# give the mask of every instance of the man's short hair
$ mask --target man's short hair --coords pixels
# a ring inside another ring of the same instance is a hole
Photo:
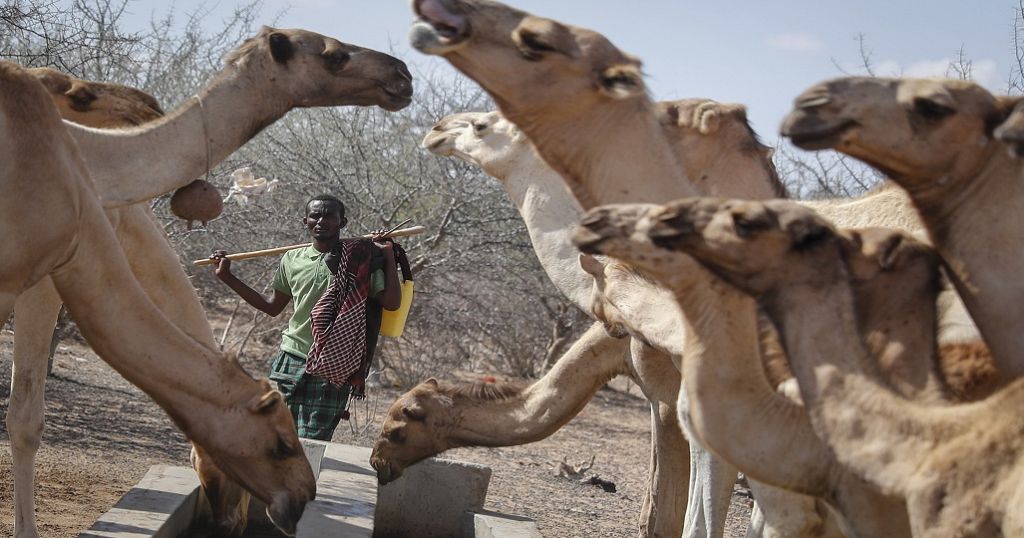
[[[341,217],[345,217],[346,211],[345,206],[341,200],[334,196],[329,194],[320,194],[309,199],[305,206],[307,213],[309,209],[310,204],[316,201],[318,201],[336,204],[338,208]]]

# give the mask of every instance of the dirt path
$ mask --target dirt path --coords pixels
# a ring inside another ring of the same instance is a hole
[[[74,537],[108,509],[155,464],[188,465],[188,443],[159,408],[82,345],[60,345],[55,361],[54,375],[47,380],[47,411],[43,444],[36,461],[37,517],[42,537]],[[589,537],[619,537],[636,535],[636,520],[644,493],[649,453],[649,414],[647,405],[638,397],[603,389],[578,417],[546,440],[518,447],[457,449],[445,456],[487,465],[494,470],[487,503],[488,509],[534,517],[545,536]],[[379,398],[370,398],[365,407],[356,409],[356,422],[338,428],[334,441],[370,447],[380,416],[399,391],[381,389]],[[0,423],[0,537],[13,534],[13,491],[8,434],[4,425]],[[592,472],[616,484],[615,494],[556,476],[555,465],[564,458],[576,464],[595,455]],[[12,342],[10,331],[0,334],[0,415],[5,415],[9,401]],[[734,513],[727,536],[743,537],[750,500],[734,495]],[[251,372],[262,371],[264,366],[255,361],[244,364]]]

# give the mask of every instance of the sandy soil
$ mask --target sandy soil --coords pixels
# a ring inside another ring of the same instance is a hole
[[[42,537],[75,537],[117,501],[155,464],[188,465],[188,443],[159,408],[81,344],[59,345],[53,375],[47,381],[46,427],[36,465],[37,519]],[[634,536],[646,477],[649,454],[649,417],[647,404],[637,396],[635,387],[631,394],[609,389],[602,390],[580,415],[547,440],[517,447],[457,449],[445,456],[483,464],[494,469],[486,508],[534,518],[545,536],[590,537]],[[341,424],[334,441],[370,447],[383,412],[400,392],[393,389],[379,389],[361,406],[356,407],[353,422]],[[0,537],[13,534],[13,486],[9,440],[5,426],[0,423]],[[616,493],[556,476],[556,465],[564,458],[573,463],[587,460],[596,455],[592,472],[616,484]],[[11,332],[0,333],[0,414],[5,414],[9,401],[12,343]],[[744,536],[750,500],[740,492],[734,496],[728,536]],[[250,372],[261,372],[267,367],[259,361],[243,362]]]

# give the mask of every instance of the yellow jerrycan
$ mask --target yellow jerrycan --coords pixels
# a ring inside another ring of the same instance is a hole
[[[414,292],[414,284],[405,251],[398,244],[394,243],[395,258],[401,268],[403,280],[401,287],[401,300],[399,308],[393,311],[383,310],[379,334],[383,336],[398,338],[403,334],[405,325],[410,311]]]

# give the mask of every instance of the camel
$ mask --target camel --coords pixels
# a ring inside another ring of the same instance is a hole
[[[389,111],[399,111],[411,102],[412,78],[405,64],[394,57],[304,30],[263,27],[255,37],[249,39],[227,56],[225,66],[209,85],[188,101],[161,119],[135,128],[112,130],[95,129],[69,122],[64,123],[80,148],[104,207],[117,207],[142,202],[186,185],[206,172],[292,108],[347,105],[380,107]]]
[[[411,43],[422,52],[441,56],[484,87],[497,103],[503,114],[526,134],[542,158],[559,172],[583,207],[625,201],[660,202],[689,195],[697,189],[679,172],[652,110],[653,104],[647,99],[637,60],[620,52],[600,34],[537,17],[488,0],[418,0],[412,5],[420,18],[411,31]],[[675,358],[688,344],[689,330],[678,317],[666,316],[645,297],[646,308],[630,310],[630,325],[638,339],[666,348]],[[756,324],[750,324],[748,353],[756,353]],[[754,305],[749,300],[720,307],[747,309],[753,317]],[[682,401],[688,391],[680,391],[680,419],[685,424],[687,404]],[[879,498],[883,511],[894,504]],[[743,340],[747,338],[731,334],[722,338]],[[692,261],[681,272],[696,270]],[[713,302],[704,305],[705,309],[717,309]],[[706,393],[717,394],[713,387],[705,387]]]
[[[272,389],[267,379],[254,380],[236,363],[201,345],[169,322],[146,296],[133,276],[90,184],[88,172],[44,87],[37,79],[15,64],[0,63],[0,136],[8,142],[0,151],[0,180],[7,194],[0,203],[5,241],[0,271],[0,318],[8,318],[20,293],[49,275],[71,315],[96,353],[155,400],[194,443],[200,446],[226,474],[266,502],[271,520],[285,532],[293,532],[306,503],[315,495],[315,482],[280,394]],[[39,207],[63,207],[63,218],[51,220]]]
[[[450,155],[479,166],[500,181],[523,216],[535,250],[544,269],[560,291],[586,313],[590,308],[592,280],[576,263],[577,252],[569,240],[569,234],[582,209],[564,188],[560,177],[540,160],[521,132],[497,111],[485,113],[462,113],[449,116],[438,122],[420,144],[435,154]],[[699,178],[703,191],[740,196],[771,197],[784,193],[770,160],[770,149],[760,144],[747,122],[743,105],[725,104],[706,99],[685,99],[657,104],[658,120],[677,155],[690,155],[688,175]],[[650,373],[636,380],[647,396],[655,392],[650,388],[663,383],[673,367],[668,355],[647,346],[645,355],[623,356],[628,368],[637,374]],[[732,488],[730,478],[714,477],[716,484],[696,484],[700,498],[689,500],[690,504],[700,502],[715,522],[724,515]],[[674,411],[678,384],[651,398],[653,414],[663,407]],[[665,498],[654,493],[641,513],[641,525],[647,520],[647,506]],[[793,527],[800,524],[779,524],[773,514],[768,514],[767,526]],[[655,534],[679,534],[678,529],[671,533],[660,519],[659,527],[666,530]],[[708,473],[692,472],[691,479],[706,478]],[[649,484],[668,482],[651,474]],[[584,371],[591,376],[603,376],[604,370]],[[659,474],[673,471],[661,465],[656,467]],[[664,439],[666,434],[655,431],[654,440]],[[791,519],[802,512],[789,508]],[[726,467],[720,474],[729,475],[735,473]],[[635,341],[634,346],[644,351],[643,344]],[[412,392],[428,390],[422,384]],[[662,521],[666,509],[658,509]],[[559,368],[548,375],[567,371]],[[386,422],[381,431],[389,429]]]
[[[64,124],[77,137],[94,179],[100,178],[100,193],[104,176],[111,195],[122,202],[138,203],[136,188],[145,188],[154,196],[188,183],[184,178],[197,177],[294,106],[376,105],[391,111],[408,105],[412,79],[402,62],[387,55],[343,43],[305,30],[278,30],[266,27],[229,56],[228,65],[202,97],[172,113],[165,121],[114,133],[82,126],[112,128],[119,121],[137,126],[162,114],[155,100],[141,91],[112,85],[71,79],[51,69],[33,70],[55,98],[62,113],[73,122]],[[16,520],[19,536],[35,536],[32,503],[32,464],[42,430],[43,387],[48,340],[61,301],[46,279],[25,292],[16,306],[18,319],[12,401],[8,417],[17,485]],[[157,306],[181,329],[210,349],[218,348],[202,307],[178,260],[143,202],[111,214],[132,270]],[[244,528],[247,499],[199,453],[192,455],[213,507],[214,522],[223,534],[238,533]],[[169,152],[169,141],[200,140],[211,137],[209,148],[178,147],[179,152]],[[285,69],[296,80],[277,82],[272,72]],[[134,174],[130,183],[118,174]],[[129,168],[122,171],[115,162]]]
[[[1024,240],[1016,218],[1024,213],[1024,188],[1021,184],[1022,163],[993,138],[993,130],[1010,115],[1017,98],[997,98],[975,83],[955,80],[844,78],[819,83],[798,96],[781,132],[798,146],[807,149],[835,148],[885,172],[909,194],[931,238],[945,261],[951,280],[968,308],[1004,377],[1014,378],[1024,374],[1024,363],[1019,354],[1024,338],[1015,321],[1024,315],[1024,285],[1017,276],[1024,267],[1024,256],[1017,247]],[[987,240],[977,240],[982,229]]]
[[[906,497],[914,536],[1017,536],[1024,533],[1024,518],[1016,508],[1024,496],[1020,483],[1023,467],[1022,423],[1014,411],[1024,400],[1024,381],[1019,379],[982,401],[970,404],[937,406],[906,399],[887,386],[868,350],[877,335],[869,329],[873,318],[885,318],[890,328],[915,321],[920,315],[931,316],[939,273],[939,255],[930,247],[894,231],[836,232],[829,222],[805,208],[783,201],[681,200],[649,215],[648,240],[661,248],[688,252],[733,286],[755,297],[779,328],[815,428],[843,463],[886,491]],[[861,264],[874,265],[874,294],[862,294]],[[935,347],[912,338],[902,343],[916,352],[927,356]],[[934,340],[934,331],[920,336]]]
[[[664,275],[651,271],[656,268],[665,269],[664,283],[676,292],[680,323],[689,324],[681,369],[692,430],[713,451],[754,480],[821,499],[844,516],[839,525],[848,536],[909,536],[905,505],[898,499],[882,494],[843,467],[813,430],[805,410],[796,402],[777,391],[766,376],[755,338],[742,335],[758,333],[758,316],[753,308],[745,308],[748,297],[725,286],[699,268],[679,269],[693,260],[680,254],[650,248],[635,253],[627,224],[660,206],[628,205],[607,207],[631,209],[617,214],[615,222],[593,214],[575,238],[584,250],[606,254],[647,269],[643,274],[619,262],[603,264],[587,257],[588,271],[594,271],[605,296],[628,315],[629,309],[642,307],[631,288],[650,285],[643,281],[649,273],[660,280]]]
[[[43,425],[45,375],[50,342],[61,301],[48,276],[23,292],[16,303],[14,311],[17,324],[10,403],[6,421],[10,435],[14,474],[15,537],[21,538],[38,536],[34,515],[34,459],[40,443]],[[108,221],[118,224],[115,232],[122,247],[129,255],[129,266],[149,297],[180,329],[210,349],[216,349],[217,344],[195,290],[183,272],[176,254],[167,242],[147,202],[106,210]],[[124,86],[77,79],[50,68],[27,69],[42,82],[63,118],[94,127],[113,128],[140,124],[162,117],[163,113],[155,98],[139,90]],[[218,484],[204,489],[211,504],[214,525],[222,535],[239,535],[245,528],[249,494],[221,474],[209,459],[192,453],[196,469],[204,486]]]

